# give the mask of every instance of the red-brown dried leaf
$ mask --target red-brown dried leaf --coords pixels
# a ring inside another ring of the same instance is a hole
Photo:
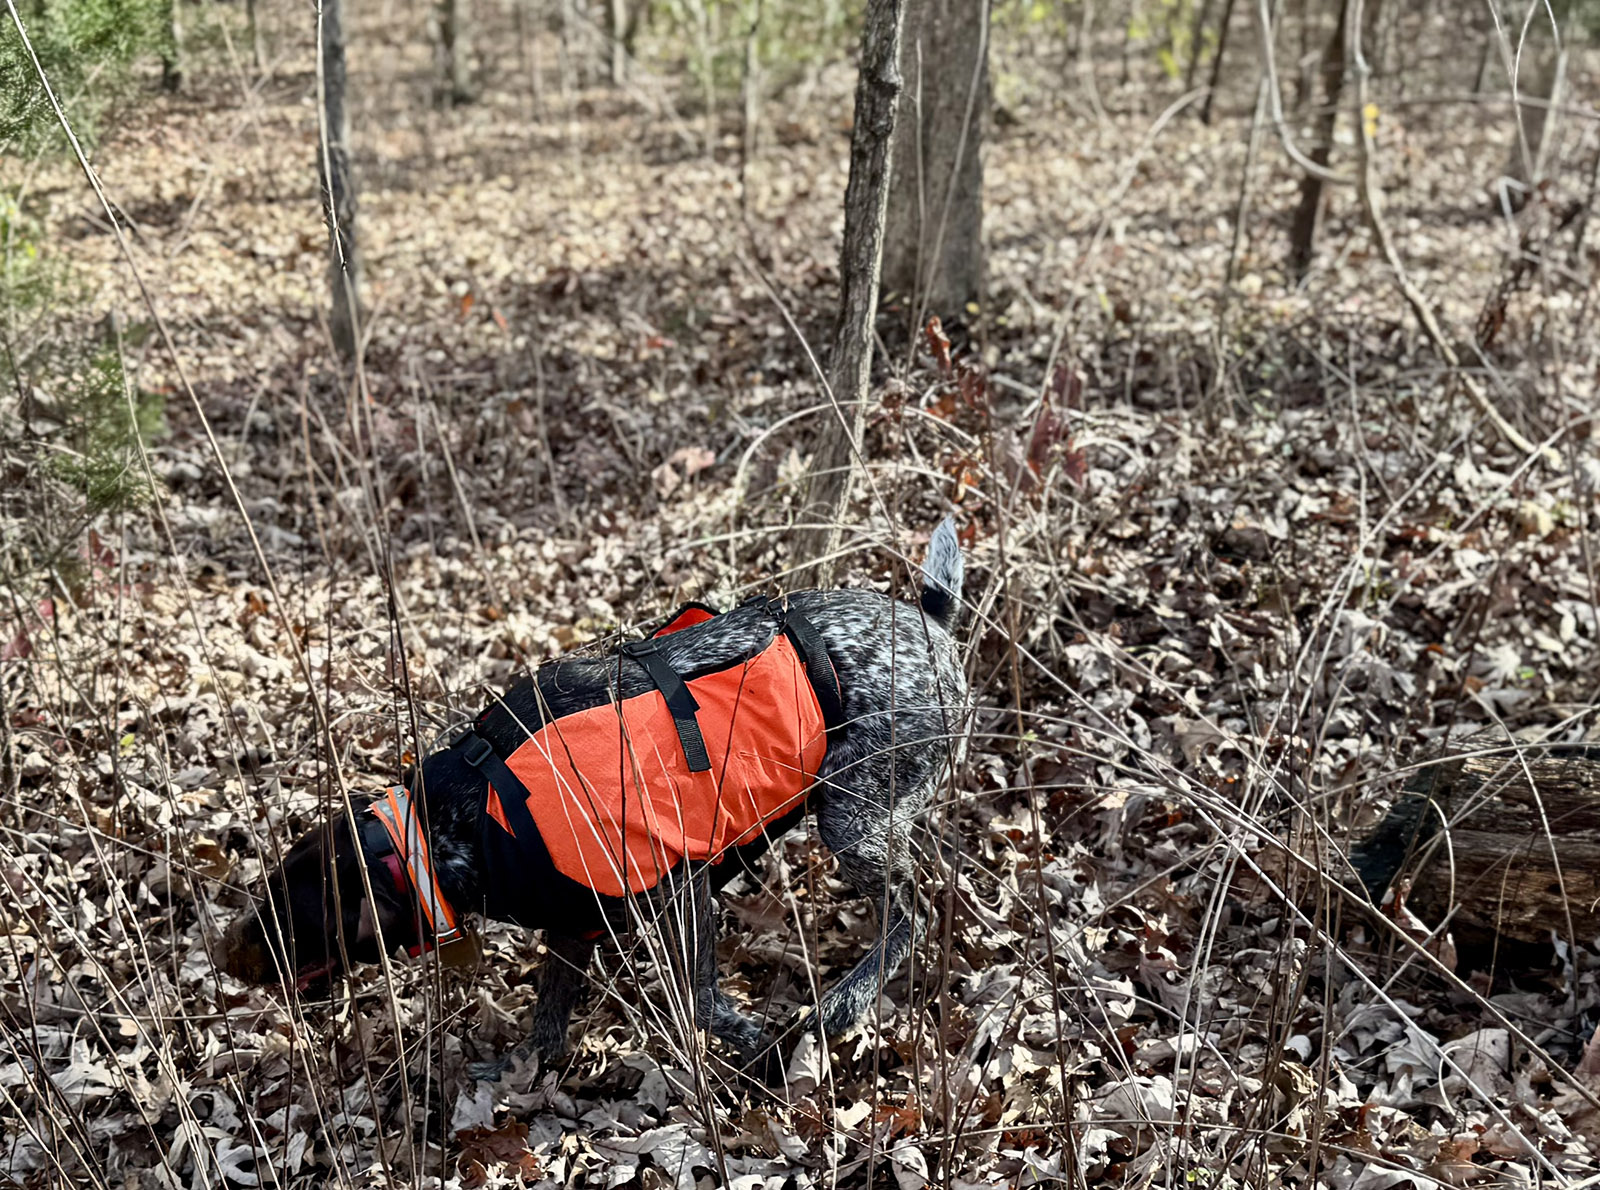
[[[876,1123],[888,1125],[888,1133],[889,1137],[914,1135],[920,1130],[922,1122],[922,1113],[919,1104],[914,1100],[908,1100],[905,1104],[880,1103],[875,1114]]]
[[[480,1186],[487,1183],[491,1169],[504,1174],[518,1173],[525,1178],[537,1178],[543,1171],[540,1159],[527,1148],[528,1126],[514,1119],[495,1129],[477,1128],[463,1130],[456,1135],[461,1147],[459,1165],[467,1186]]]
[[[1070,437],[1061,456],[1063,473],[1080,489],[1085,486],[1087,477],[1087,465],[1085,453],[1081,448],[1073,447]]]
[[[1060,409],[1080,409],[1084,377],[1083,372],[1065,361],[1057,365],[1052,374],[1048,392],[1049,403]]]
[[[980,367],[964,365],[960,371],[957,380],[961,396],[967,407],[976,411],[987,411],[990,406],[988,376]]]
[[[1034,424],[1027,451],[1027,462],[1036,475],[1041,474],[1049,460],[1051,449],[1062,439],[1066,428],[1063,420],[1047,402],[1042,404]]]
[[[949,338],[943,333],[941,321],[938,316],[931,316],[926,324],[925,333],[928,344],[928,348],[934,359],[941,376],[948,380],[953,376],[953,366],[950,353],[951,345]]]

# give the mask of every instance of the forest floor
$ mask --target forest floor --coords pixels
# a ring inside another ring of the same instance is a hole
[[[869,421],[869,478],[847,531],[842,583],[904,591],[936,519],[955,509],[967,550],[967,661],[978,703],[967,762],[927,828],[934,929],[871,1023],[823,1054],[804,1046],[783,1089],[756,1092],[660,1008],[659,974],[629,946],[606,948],[564,1066],[475,1083],[465,1067],[519,1038],[541,955],[522,931],[487,928],[483,964],[464,973],[417,961],[357,977],[329,1002],[290,1003],[217,974],[214,939],[260,885],[263,858],[325,813],[335,785],[371,792],[531,663],[636,632],[691,597],[724,606],[785,579],[797,489],[826,407],[806,352],[824,347],[833,309],[853,72],[841,64],[770,103],[762,148],[741,177],[734,123],[703,153],[703,121],[662,82],[561,88],[547,36],[536,89],[509,29],[482,35],[487,86],[477,105],[434,111],[426,43],[369,13],[352,30],[353,111],[370,318],[357,380],[331,362],[307,32],[277,33],[272,70],[196,69],[182,96],[150,99],[108,128],[94,159],[182,365],[167,358],[90,190],[66,163],[30,166],[26,202],[79,291],[75,322],[54,311],[33,332],[70,335],[116,313],[133,383],[165,399],[151,509],[66,524],[52,509],[50,393],[2,396],[6,531],[51,564],[12,583],[0,621],[6,752],[0,871],[6,878],[0,1180],[29,1185],[677,1185],[1281,1185],[1574,1184],[1600,1171],[1600,1082],[1573,1073],[1600,1018],[1600,951],[1563,942],[1514,967],[1445,946],[1402,964],[1393,936],[1426,933],[1405,911],[1334,913],[1344,869],[1315,878],[1285,848],[1333,864],[1420,764],[1482,740],[1590,739],[1600,666],[1592,255],[1569,262],[1563,204],[1584,196],[1597,123],[1564,125],[1558,186],[1514,223],[1491,200],[1513,133],[1504,105],[1408,103],[1386,90],[1375,159],[1398,252],[1454,342],[1468,343],[1487,304],[1495,334],[1465,373],[1542,453],[1515,448],[1422,334],[1348,187],[1332,190],[1316,271],[1297,287],[1282,266],[1297,182],[1271,132],[1263,137],[1241,240],[1234,245],[1251,97],[1231,94],[1209,129],[1166,83],[1102,81],[1099,100],[1027,83],[1059,67],[1021,37],[994,47],[1004,111],[985,152],[991,299],[945,369],[892,306]],[[813,834],[788,838],[764,886],[734,886],[721,951],[733,991],[782,1020],[868,945],[872,911],[847,897]],[[326,706],[334,754],[319,741],[309,690]]]

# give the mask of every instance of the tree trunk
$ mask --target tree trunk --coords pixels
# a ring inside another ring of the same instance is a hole
[[[1600,930],[1600,746],[1552,745],[1524,747],[1522,757],[1503,749],[1495,754],[1453,759],[1422,771],[1376,829],[1350,849],[1350,863],[1375,901],[1404,876],[1410,885],[1405,904],[1431,926],[1449,919],[1453,930],[1467,928],[1529,941],[1594,937]]]
[[[606,8],[611,52],[610,71],[612,85],[620,86],[627,80],[628,64],[634,55],[636,38],[644,5],[643,0],[606,0]]]
[[[882,265],[895,123],[902,90],[901,55],[904,0],[868,0],[864,17],[840,264],[841,295],[828,374],[834,410],[819,438],[806,491],[797,559],[810,583],[821,586],[830,581],[841,531],[840,520],[848,503],[855,462],[863,436],[871,370],[874,327]]]
[[[743,67],[741,82],[742,116],[740,167],[740,192],[741,210],[748,215],[748,168],[757,151],[760,125],[762,86],[759,37],[762,14],[762,0],[753,0],[744,46]]]
[[[1349,0],[1341,0],[1337,21],[1321,65],[1324,84],[1323,107],[1317,117],[1315,143],[1309,154],[1310,159],[1324,169],[1329,164],[1346,71],[1346,23],[1349,13]],[[1302,177],[1299,202],[1292,223],[1289,263],[1292,276],[1297,280],[1304,277],[1312,263],[1324,185],[1322,177],[1308,172]]]
[[[982,243],[982,127],[988,107],[988,0],[907,0],[905,25],[905,87],[900,100],[894,142],[894,179],[890,189],[882,279],[884,291],[906,298],[914,332],[930,313],[948,322],[961,319],[982,297],[985,264]]]
[[[1480,94],[1484,92],[1496,42],[1496,36],[1493,30],[1485,34],[1484,41],[1472,90],[1473,95]]]
[[[1225,53],[1236,0],[1225,0],[1218,28],[1218,41],[1208,83],[1208,88],[1201,112],[1202,122],[1209,126],[1212,122],[1215,98],[1220,87]]]
[[[1569,255],[1569,262],[1576,270],[1584,267],[1585,245],[1591,220],[1596,206],[1597,196],[1600,196],[1600,146],[1597,146],[1591,169],[1586,196],[1578,221]]]
[[[1296,86],[1293,110],[1299,112],[1312,100],[1312,78],[1307,65],[1314,59],[1312,50],[1314,10],[1311,0],[1298,0],[1299,52],[1296,61]]]
[[[1521,184],[1510,194],[1513,209],[1519,209],[1548,176],[1551,148],[1558,141],[1559,109],[1566,89],[1568,58],[1566,50],[1545,39],[1530,53],[1525,51],[1519,77],[1514,80],[1516,94],[1521,97],[1543,101],[1539,106],[1517,105],[1514,111],[1519,133],[1513,140],[1504,174]],[[1540,35],[1530,31],[1530,39]]]
[[[1200,61],[1203,55],[1205,31],[1211,19],[1214,0],[1205,0],[1200,4],[1196,5],[1193,25],[1191,30],[1188,63],[1185,71],[1184,86],[1185,91],[1192,90]]]
[[[708,159],[714,160],[718,133],[715,91],[715,42],[712,25],[713,15],[709,0],[687,0],[687,6],[695,21],[696,45],[704,110],[703,131],[704,151]]]
[[[167,42],[162,51],[162,86],[167,92],[175,93],[181,90],[183,82],[182,51],[182,31],[179,5],[183,0],[168,0],[166,7],[168,30]]]
[[[439,0],[435,13],[438,68],[435,97],[437,107],[461,106],[472,102],[475,97],[470,78],[470,51],[469,40],[470,14],[467,9],[469,0]]]
[[[614,86],[621,86],[626,81],[627,71],[627,51],[623,38],[626,21],[626,0],[609,0],[607,11],[609,19],[611,39],[611,81]]]
[[[265,55],[259,21],[258,6],[259,0],[246,0],[246,9],[248,32],[250,42],[253,68],[258,72],[264,69]]]
[[[318,160],[330,233],[330,284],[332,300],[330,328],[336,348],[345,359],[355,359],[360,317],[361,268],[356,227],[356,194],[350,156],[345,43],[342,22],[342,0],[321,0],[319,15],[323,110],[327,143]]]

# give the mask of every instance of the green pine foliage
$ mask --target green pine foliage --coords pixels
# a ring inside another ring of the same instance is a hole
[[[165,400],[160,394],[129,389],[118,349],[112,345],[88,355],[65,389],[64,411],[69,432],[50,459],[54,476],[77,491],[83,500],[85,517],[142,506],[153,495],[137,446],[164,429]]]
[[[3,497],[4,520],[30,558],[57,558],[93,518],[146,504],[153,494],[137,446],[162,429],[163,398],[131,388],[123,370],[119,345],[87,327],[93,320],[69,271],[49,256],[27,198],[27,169],[9,173],[0,195],[0,391],[0,415],[11,423],[0,435],[0,456],[9,468],[41,471],[54,481],[48,507],[21,508]],[[41,66],[79,139],[89,141],[110,107],[126,96],[140,66],[173,54],[170,0],[16,0],[16,15],[0,9],[0,160],[27,162],[67,151],[67,142],[38,75]],[[15,578],[16,557],[3,568]]]
[[[126,84],[131,67],[142,57],[170,53],[170,0],[17,0],[16,9],[32,48],[80,136],[87,134],[97,117]],[[25,154],[35,151],[41,140],[52,141],[62,136],[35,66],[9,11],[0,13],[0,153]]]

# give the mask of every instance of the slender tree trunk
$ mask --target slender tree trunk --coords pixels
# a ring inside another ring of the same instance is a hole
[[[258,72],[264,69],[265,55],[259,20],[258,6],[259,0],[246,0],[246,9],[248,32],[250,42],[253,68]]]
[[[1324,105],[1317,115],[1315,143],[1309,154],[1310,160],[1325,169],[1329,164],[1346,71],[1346,24],[1349,12],[1349,0],[1341,0],[1336,25],[1329,41],[1322,65]],[[1302,177],[1299,202],[1292,223],[1289,263],[1292,274],[1297,280],[1305,275],[1312,262],[1324,186],[1322,177],[1308,172]]]
[[[162,53],[162,85],[166,91],[175,93],[182,89],[183,81],[182,46],[182,28],[180,12],[181,0],[167,0],[168,39]]]
[[[1142,26],[1142,0],[1131,0],[1131,14],[1124,27],[1120,57],[1120,86],[1127,87],[1131,80],[1131,61],[1133,53],[1134,28]]]
[[[884,291],[907,298],[915,330],[929,313],[947,321],[962,318],[982,297],[985,264],[982,243],[982,128],[988,107],[988,0],[906,0],[904,71],[906,85],[900,99],[894,143],[894,176],[890,191],[882,277]]]
[[[1569,263],[1575,268],[1582,268],[1584,263],[1585,245],[1589,227],[1596,205],[1597,197],[1600,193],[1600,146],[1597,146],[1589,180],[1586,196],[1582,211],[1579,217],[1569,257]]]
[[[841,297],[828,372],[834,412],[820,437],[808,480],[798,554],[810,581],[821,586],[830,580],[841,531],[840,520],[848,503],[855,462],[863,438],[873,350],[874,327],[881,273],[895,125],[902,88],[901,55],[904,0],[868,0],[864,17],[840,264]]]
[[[1229,257],[1224,280],[1223,297],[1224,303],[1231,298],[1233,285],[1243,256],[1247,222],[1252,193],[1252,187],[1267,110],[1267,80],[1263,77],[1258,84],[1257,98],[1248,142],[1247,153],[1242,173]]]
[[[558,20],[559,28],[557,45],[558,51],[558,70],[561,86],[563,105],[570,119],[573,91],[580,81],[577,77],[578,64],[575,60],[574,45],[574,34],[576,15],[573,9],[573,0],[557,0]]]
[[[360,315],[361,268],[356,227],[356,193],[350,154],[345,43],[342,21],[342,0],[321,0],[319,16],[323,107],[327,141],[325,152],[319,152],[318,167],[322,178],[330,235],[330,284],[332,300],[330,328],[336,348],[345,359],[354,359],[357,350]]]
[[[438,0],[435,12],[435,41],[438,69],[435,98],[438,107],[461,106],[472,102],[475,97],[470,78],[470,52],[469,35],[470,23],[469,0]]]
[[[627,12],[622,34],[622,41],[625,52],[630,60],[636,56],[637,37],[641,24],[649,9],[649,0],[624,0]]]
[[[1202,122],[1209,126],[1212,122],[1215,100],[1221,83],[1223,64],[1236,0],[1224,0],[1223,9],[1218,28],[1218,42],[1210,73],[1207,93],[1202,107],[1201,116]]]
[[[1566,49],[1555,45],[1548,39],[1548,30],[1540,30],[1545,39],[1536,47],[1524,52],[1522,65],[1514,89],[1519,96],[1544,101],[1538,106],[1517,105],[1514,111],[1519,134],[1513,141],[1504,174],[1522,184],[1510,194],[1513,207],[1519,209],[1547,178],[1551,146],[1557,142],[1560,120],[1559,107],[1563,100],[1567,82],[1568,56]]]
[[[714,160],[717,137],[717,116],[716,112],[714,42],[711,4],[706,0],[688,0],[688,7],[695,21],[697,50],[704,108],[704,150],[707,157]]]
[[[751,0],[750,19],[745,39],[742,79],[742,125],[740,167],[740,198],[742,211],[748,215],[748,167],[757,152],[761,110],[762,88],[759,36],[763,5],[761,0]]]
[[[1492,62],[1496,36],[1494,32],[1486,33],[1472,90],[1474,94],[1480,94],[1485,90],[1489,68]]]
[[[1296,91],[1293,106],[1298,113],[1312,100],[1312,76],[1308,66],[1312,59],[1313,26],[1315,10],[1312,0],[1298,0],[1299,52],[1296,62]]]
[[[1095,0],[1082,0],[1078,40],[1078,59],[1077,64],[1079,76],[1097,118],[1103,122],[1106,115],[1098,90],[1095,56],[1093,52],[1093,31],[1095,11]]]
[[[1204,34],[1211,18],[1215,0],[1204,0],[1195,7],[1195,15],[1191,33],[1191,40],[1188,64],[1185,71],[1184,86],[1185,91],[1192,90],[1204,48]]]
[[[626,80],[628,54],[623,38],[627,17],[627,0],[608,0],[607,10],[610,38],[610,69],[611,81],[614,86],[622,86]]]

